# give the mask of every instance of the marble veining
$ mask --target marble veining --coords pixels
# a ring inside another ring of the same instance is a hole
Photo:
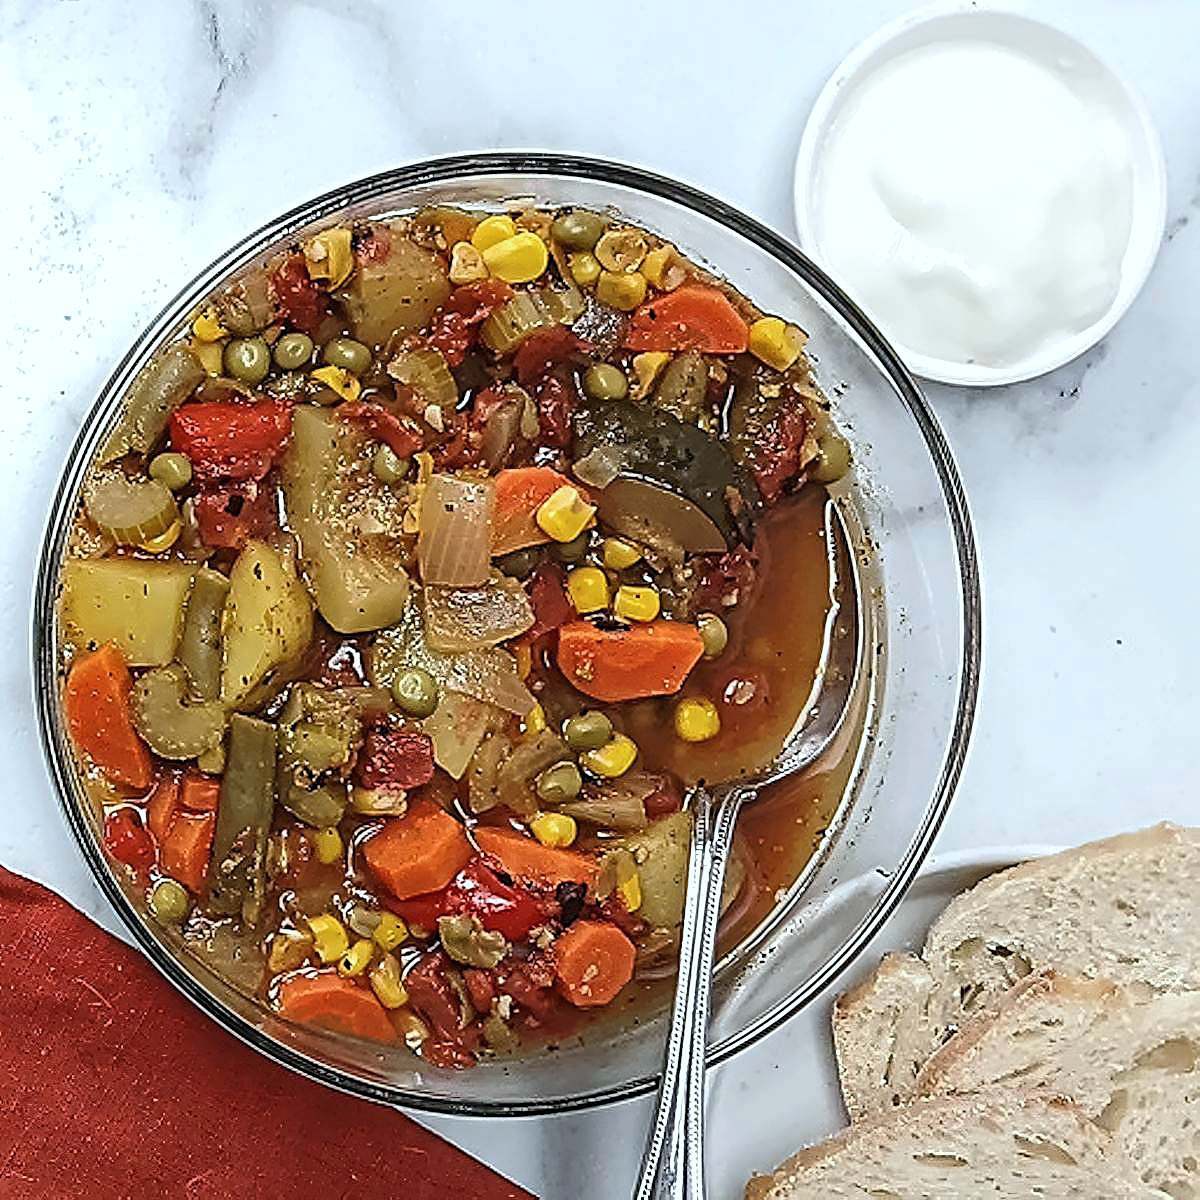
[[[0,153],[6,166],[0,213],[6,237],[0,323],[5,333],[0,432],[6,463],[0,482],[0,687],[5,697],[6,818],[0,822],[0,862],[47,882],[104,923],[113,922],[64,831],[37,749],[27,654],[31,580],[48,503],[80,419],[133,336],[189,277],[250,228],[339,182],[432,154],[529,145],[629,159],[700,185],[791,234],[791,167],[806,112],[827,75],[856,41],[911,6],[904,0],[767,6],[746,17],[717,0],[570,9],[548,0],[515,6],[462,0],[449,8],[376,0],[0,0]],[[1044,0],[1025,6],[1080,35],[1143,91],[1164,141],[1170,178],[1168,231],[1145,291],[1101,347],[1039,380],[990,392],[927,388],[960,463],[976,523],[984,574],[985,674],[972,756],[938,849],[1042,840],[1066,843],[1163,818],[1197,821],[1196,695],[1200,650],[1195,630],[1200,392],[1196,348],[1200,317],[1200,88],[1194,68],[1200,9],[1190,0],[1133,5],[1124,0]],[[736,1197],[751,1170],[772,1164],[839,1121],[822,1006],[818,1005],[715,1073],[710,1108],[714,1197]],[[431,1119],[430,1124],[550,1200],[609,1200],[629,1193],[648,1109],[644,1102],[571,1117],[508,1123]]]

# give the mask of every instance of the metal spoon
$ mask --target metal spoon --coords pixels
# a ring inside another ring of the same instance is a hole
[[[760,774],[709,787],[698,785],[688,796],[694,822],[681,934],[679,969],[656,1112],[644,1154],[635,1200],[705,1200],[703,1138],[706,1039],[711,997],[711,979],[724,878],[738,812],[767,786],[802,771],[819,759],[842,729],[855,694],[863,660],[863,630],[857,569],[843,515],[836,501],[828,501],[824,515],[829,560],[829,607],[822,655],[808,700],[778,757]]]

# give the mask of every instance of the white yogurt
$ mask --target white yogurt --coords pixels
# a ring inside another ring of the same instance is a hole
[[[889,336],[909,350],[933,359],[1001,368],[1023,362],[1082,333],[1105,315],[1117,298],[1131,228],[1134,179],[1129,140],[1113,115],[1075,87],[1069,72],[1000,43],[963,38],[926,44],[900,54],[850,84],[820,155],[813,207],[815,241],[822,261]]]

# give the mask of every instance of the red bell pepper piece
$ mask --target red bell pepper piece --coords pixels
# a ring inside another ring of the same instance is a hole
[[[527,891],[504,883],[481,859],[473,859],[446,888],[402,901],[391,901],[390,905],[406,922],[431,932],[436,931],[438,917],[453,915],[475,915],[485,929],[500,933],[511,942],[521,941],[532,929],[549,921],[547,910]]]
[[[172,447],[186,456],[200,480],[260,480],[280,457],[291,429],[292,405],[279,400],[262,400],[254,403],[203,402],[183,406],[172,414],[170,425]]]
[[[578,398],[573,384],[556,374],[551,374],[542,379],[533,396],[538,410],[539,424],[538,443],[552,448],[565,449],[570,446],[572,435],[571,419]]]
[[[415,788],[429,782],[433,777],[435,769],[432,740],[427,734],[415,730],[403,729],[373,728],[367,732],[357,766],[357,780],[365,788],[375,788],[384,786],[401,789]]]
[[[534,624],[524,636],[532,641],[570,621],[576,614],[565,584],[565,575],[561,567],[550,563],[542,563],[534,570],[529,583],[530,602],[534,613]]]
[[[474,344],[477,327],[497,308],[513,296],[513,290],[508,284],[496,279],[488,279],[454,288],[443,307],[431,319],[426,341],[441,353],[450,367],[455,367],[461,364],[468,349]]]
[[[110,812],[105,820],[103,842],[106,850],[112,858],[139,871],[146,871],[155,862],[154,840],[132,808],[123,807]]]
[[[479,1046],[480,1028],[475,1021],[460,1029],[461,1009],[459,999],[445,975],[450,962],[440,951],[425,955],[405,977],[405,985],[412,1006],[431,1027],[433,1035],[423,1048],[423,1056],[436,1066],[464,1069],[474,1065],[474,1052]]]

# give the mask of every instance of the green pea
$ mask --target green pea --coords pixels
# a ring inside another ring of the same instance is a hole
[[[577,752],[598,749],[608,743],[612,736],[613,728],[611,721],[603,713],[595,711],[586,711],[578,714],[568,719],[563,728],[563,736],[569,747]]]
[[[400,671],[394,679],[392,685],[392,694],[398,706],[408,715],[420,718],[429,717],[437,707],[439,697],[437,683],[430,674],[422,668],[410,667]]]
[[[604,218],[597,214],[583,210],[575,210],[557,218],[552,224],[551,233],[555,240],[568,249],[573,250],[591,250],[595,245],[605,230],[607,223]]]
[[[539,552],[536,548],[531,547],[511,552],[497,560],[497,565],[502,573],[511,578],[522,578],[529,574],[537,565],[541,557]]]
[[[151,461],[148,469],[151,477],[166,485],[171,491],[179,491],[191,482],[193,472],[190,462],[182,453],[167,452],[155,456]]]
[[[553,550],[556,557],[562,562],[571,563],[581,561],[587,553],[590,542],[590,533],[586,530],[568,543],[555,543]]]
[[[623,371],[609,363],[595,363],[588,368],[583,377],[582,383],[584,392],[589,398],[600,401],[610,401],[624,399],[628,392],[628,381]]]
[[[831,483],[843,477],[849,469],[851,462],[851,453],[848,441],[838,434],[830,433],[818,437],[818,456],[810,472],[810,478],[822,483]]]
[[[357,376],[363,374],[370,366],[372,357],[369,348],[361,342],[345,337],[335,337],[325,344],[322,350],[322,362],[347,371]]]
[[[728,630],[723,620],[714,613],[701,613],[697,619],[697,623],[704,650],[704,657],[708,659],[714,659],[720,656],[726,649],[728,642]]]
[[[391,485],[400,482],[408,472],[409,466],[409,460],[401,457],[385,444],[381,444],[376,451],[372,459],[372,472],[376,479],[385,484]]]
[[[259,383],[265,378],[270,367],[271,353],[264,339],[260,337],[234,339],[227,343],[223,353],[223,363],[226,373],[239,381],[252,385]]]
[[[181,924],[186,917],[190,906],[189,896],[185,888],[172,878],[161,878],[154,887],[149,900],[150,909],[157,920],[164,924]]]
[[[566,761],[554,765],[542,772],[535,781],[535,789],[539,798],[548,803],[563,803],[575,798],[582,788],[582,778],[576,765],[572,762]]]
[[[283,335],[276,341],[273,351],[274,360],[281,369],[290,370],[299,369],[310,362],[314,348],[314,341],[309,335],[299,332],[294,332]]]

